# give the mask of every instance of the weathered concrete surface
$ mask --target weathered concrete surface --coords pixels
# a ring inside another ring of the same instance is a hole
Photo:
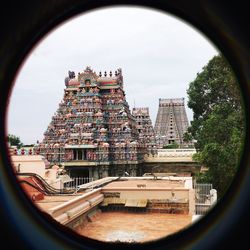
[[[106,241],[136,242],[144,242],[149,241],[156,240],[179,231],[180,230],[188,226],[192,223],[192,216],[186,215],[167,214],[151,213],[137,213],[115,212],[105,212],[99,214],[97,218],[93,221],[88,223],[82,227],[77,228],[77,232],[81,235],[101,241],[108,242]]]

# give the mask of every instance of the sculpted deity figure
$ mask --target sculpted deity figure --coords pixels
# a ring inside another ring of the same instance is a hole
[[[68,71],[68,75],[70,79],[76,78],[75,77],[75,72],[73,71]]]

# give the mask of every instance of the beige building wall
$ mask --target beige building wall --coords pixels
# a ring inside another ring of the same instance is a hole
[[[195,190],[193,189],[189,189],[189,214],[191,215],[195,215]]]
[[[167,199],[172,200],[175,202],[179,202],[188,203],[189,205],[189,214],[194,216],[195,212],[195,194],[194,189],[191,188],[187,189],[182,188],[158,189],[153,189],[155,190],[149,189],[143,189],[143,188],[139,190],[137,189],[109,189],[104,187],[102,190],[102,194],[114,192],[120,193],[120,199],[143,200],[143,199],[152,200],[158,199],[159,200],[165,200]]]
[[[13,165],[14,170],[20,173],[34,173],[40,176],[45,179],[48,183],[50,185],[54,187],[59,189],[63,187],[63,185],[57,175],[57,169],[46,169],[46,164],[45,164],[43,156],[39,155],[12,155],[11,158]]]
[[[123,190],[116,190],[116,192],[120,192],[120,198],[123,199],[171,199],[173,198],[172,193],[174,193],[174,196],[176,200],[180,200],[184,201],[185,200],[187,201],[189,198],[189,191],[188,189],[176,190],[178,189],[171,190],[173,189],[167,190],[159,190],[155,189],[157,190]]]
[[[34,173],[39,175],[44,178],[45,176],[45,164],[43,160],[42,156],[38,155],[12,155],[11,158],[13,165],[15,171],[22,173]]]

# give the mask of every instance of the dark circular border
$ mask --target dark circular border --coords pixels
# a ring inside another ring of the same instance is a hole
[[[15,78],[22,62],[30,51],[40,39],[53,28],[64,21],[82,12],[102,7],[125,5],[150,7],[173,14],[182,18],[205,34],[220,49],[234,69],[240,84],[246,112],[246,138],[249,138],[249,123],[247,113],[249,109],[249,101],[250,91],[249,87],[250,49],[249,30],[247,12],[247,5],[238,1],[237,3],[205,1],[184,1],[178,0],[174,1],[168,0],[141,1],[111,0],[101,1],[87,0],[35,1],[27,0],[25,1],[5,1],[5,7],[0,9],[0,56],[1,60],[0,67],[0,174],[0,192],[1,204],[0,208],[1,228],[3,232],[0,236],[3,242],[7,243],[9,248],[18,246],[18,249],[107,249],[116,248],[125,249],[129,248],[136,249],[220,249],[218,248],[249,246],[247,235],[250,218],[248,214],[250,207],[250,179],[249,170],[250,158],[248,154],[249,142],[246,140],[239,170],[228,192],[208,215],[188,229],[161,240],[145,244],[139,244],[131,245],[102,243],[80,237],[67,229],[50,220],[48,215],[38,212],[37,208],[31,204],[18,184],[12,170],[5,139],[6,135],[6,109]]]

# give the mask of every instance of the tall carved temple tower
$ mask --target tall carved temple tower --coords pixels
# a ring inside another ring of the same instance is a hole
[[[159,106],[155,125],[154,129],[155,131],[157,144],[158,148],[162,148],[164,145],[168,145],[174,143],[181,145],[183,145],[183,135],[188,127],[188,120],[185,109],[184,98],[176,98],[174,99],[159,99]]]
[[[154,155],[157,154],[156,140],[154,131],[149,113],[149,108],[147,107],[142,107],[138,108],[133,108],[132,113],[133,115],[136,119],[137,125],[137,129],[139,133],[139,141],[142,146],[144,149],[145,154],[150,154]]]
[[[112,170],[112,165],[120,165],[132,166],[130,170],[131,175],[136,175],[134,166],[143,159],[143,153],[139,142],[139,134],[136,125],[136,121],[129,110],[129,106],[125,98],[125,93],[123,87],[123,78],[121,69],[118,69],[114,74],[111,72],[107,75],[106,71],[98,75],[89,67],[88,67],[76,77],[74,72],[69,71],[69,75],[65,80],[65,85],[64,96],[44,135],[43,141],[38,145],[37,152],[43,155],[52,163],[63,163],[67,168],[76,169],[87,170],[86,176],[100,178],[110,175],[117,175]]]

